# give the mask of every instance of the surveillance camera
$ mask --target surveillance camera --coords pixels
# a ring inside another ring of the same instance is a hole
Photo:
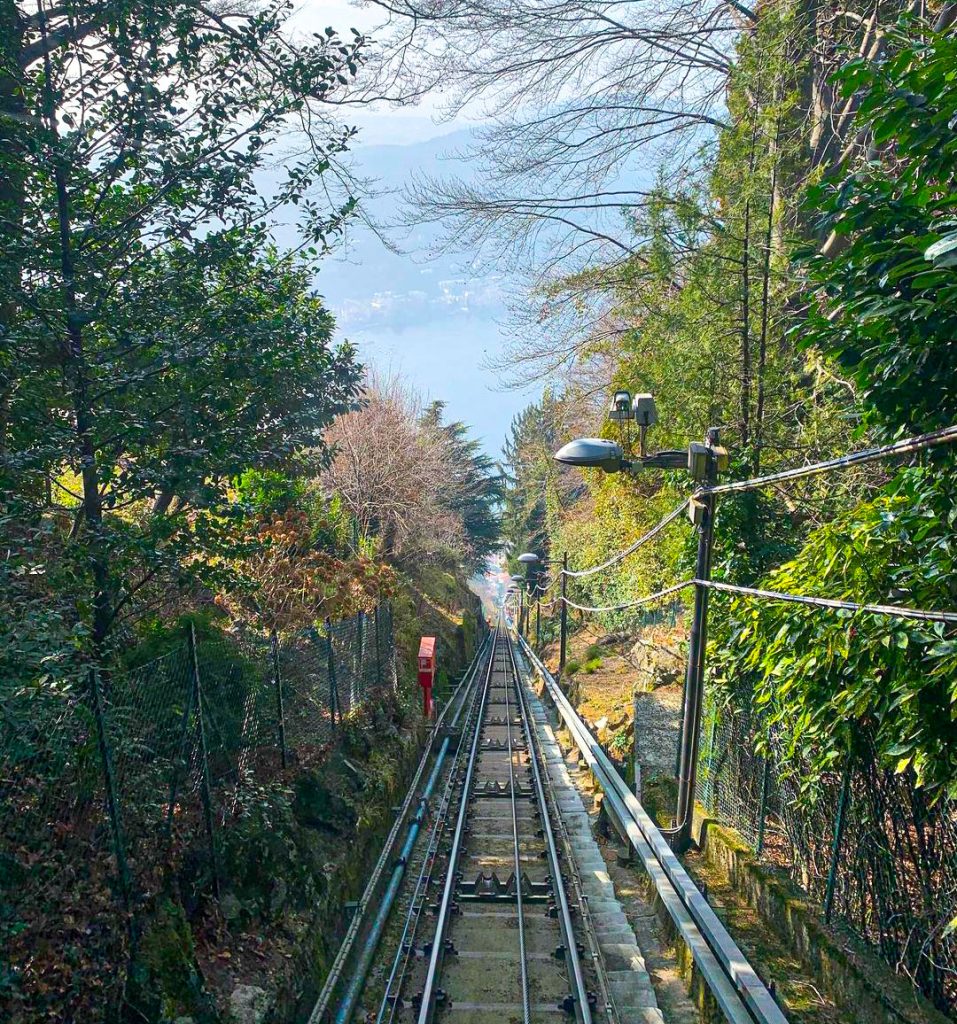
[[[632,412],[635,420],[641,426],[649,427],[654,425],[657,421],[658,417],[655,400],[653,396],[649,393],[643,393],[641,394],[636,394],[632,402]]]
[[[624,390],[620,390],[615,392],[609,408],[609,420],[616,422],[623,422],[632,418],[631,407],[631,396],[629,392]]]

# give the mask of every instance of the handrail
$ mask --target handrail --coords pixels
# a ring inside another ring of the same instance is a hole
[[[769,991],[702,895],[653,821],[632,793],[546,668],[525,640],[519,637],[523,650],[540,675],[553,702],[603,790],[606,806],[620,822],[639,856],[661,899],[688,947],[697,966],[725,1016],[733,1024],[787,1024],[787,1019]]]
[[[557,599],[558,603],[564,602],[568,607],[587,612],[607,612],[625,610],[656,602],[663,598],[686,589],[697,581],[689,579],[657,592],[635,600],[617,605],[603,606],[583,606],[571,601],[564,596]]]
[[[873,614],[909,619],[947,623],[953,624],[957,623],[957,612],[940,611],[920,609],[903,606],[876,604],[868,604],[804,595],[799,595],[729,584],[720,581],[696,579],[688,582],[714,590],[744,596],[756,597],[775,602],[795,603],[807,606]]]

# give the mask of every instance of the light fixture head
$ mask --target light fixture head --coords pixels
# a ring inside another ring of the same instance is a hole
[[[536,554],[531,552],[527,552],[518,556],[517,560],[521,563],[528,565],[534,564],[540,561],[540,557]]]
[[[553,458],[562,464],[585,468],[598,468],[610,473],[618,472],[625,468],[624,451],[619,443],[599,438],[581,438],[569,442],[554,454]]]

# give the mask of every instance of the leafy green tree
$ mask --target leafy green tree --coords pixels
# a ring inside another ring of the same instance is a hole
[[[813,345],[833,357],[854,376],[873,423],[887,433],[930,430],[957,422],[957,376],[954,372],[957,338],[957,123],[957,83],[952,72],[957,61],[957,38],[952,31],[937,34],[909,19],[888,34],[889,58],[882,61],[854,60],[843,69],[836,80],[846,96],[859,96],[856,125],[870,146],[870,158],[841,177],[821,183],[809,193],[810,208],[820,210],[821,229],[835,234],[837,255],[815,255],[810,261],[810,280],[814,287],[808,323],[799,327],[806,345]]]
[[[822,183],[809,192],[810,209],[820,209],[822,226],[840,241],[826,254],[810,255],[809,315],[801,330],[806,347],[813,345],[853,372],[869,422],[881,433],[930,430],[953,423],[957,412],[953,367],[954,330],[957,325],[957,240],[953,232],[957,187],[954,164],[957,93],[954,82],[957,39],[905,20],[890,36],[886,60],[852,62],[839,76],[846,95],[857,98],[857,125],[871,145],[870,158],[839,181]],[[933,798],[956,795],[954,641],[944,626],[865,615],[855,617],[737,599],[716,635],[717,680],[729,695],[752,688],[768,738],[776,736],[779,761],[812,797],[825,774],[850,759],[907,774]],[[879,493],[814,531],[796,557],[765,577],[770,589],[931,609],[952,609],[957,593],[951,542],[955,482],[952,453],[944,451],[923,456],[924,464],[903,470]]]
[[[162,572],[202,564],[191,553],[229,540],[222,509],[228,478],[251,466],[276,465],[302,445],[320,446],[320,428],[352,401],[358,382],[352,352],[330,346],[332,320],[308,288],[313,263],[351,209],[351,200],[332,212],[308,194],[348,139],[316,106],[356,71],[360,39],[344,44],[332,31],[301,46],[291,45],[284,27],[290,8],[280,1],[257,8],[206,7],[174,0],[131,5],[102,1],[82,8],[3,6],[5,35],[0,97],[5,103],[0,168],[0,275],[4,283],[0,445],[4,502],[13,524],[50,515],[66,520],[68,556],[89,595],[76,604],[93,652],[99,655],[139,589]],[[292,162],[272,194],[255,187],[269,144],[296,125],[316,125],[304,134],[305,155]],[[302,242],[297,252],[279,253],[269,247],[269,228],[276,210],[291,202],[302,210]]]
[[[541,400],[531,404],[514,417],[503,448],[505,483],[504,494],[503,529],[507,550],[512,558],[511,566],[516,572],[519,564],[513,560],[521,553],[531,550],[545,558],[550,557],[548,518],[550,495],[553,491],[557,471],[551,455],[563,444],[559,403],[550,391],[546,391]]]
[[[447,450],[450,476],[446,482],[448,507],[456,514],[461,516],[469,550],[468,569],[481,573],[489,556],[498,548],[501,537],[500,507],[504,494],[504,485],[501,472],[493,459],[484,452],[480,441],[469,436],[469,426],[459,421],[448,423],[443,422],[445,403],[438,401],[431,404],[423,419],[429,429],[437,431],[443,436]]]

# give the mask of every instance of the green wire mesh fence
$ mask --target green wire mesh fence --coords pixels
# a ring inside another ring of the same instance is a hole
[[[284,641],[249,636],[198,640],[190,628],[180,647],[131,671],[90,671],[84,685],[58,690],[42,686],[4,695],[0,707],[0,948],[0,1018],[42,1019],[43,992],[75,992],[76,1019],[97,1019],[116,994],[105,990],[102,963],[116,965],[112,984],[120,987],[139,911],[175,875],[183,904],[187,907],[220,892],[225,866],[222,846],[229,845],[243,792],[278,778],[287,764],[308,765],[323,757],[344,724],[363,704],[397,683],[391,607],[385,605]],[[22,1004],[23,992],[33,993],[29,1010]],[[84,1017],[93,1000],[94,1017]]]
[[[733,706],[706,706],[702,735],[699,799],[715,819],[736,829],[767,862],[782,869],[824,908],[824,917],[847,927],[914,983],[939,1009],[952,1014],[957,1008],[957,947],[950,924],[957,916],[957,804],[944,798],[934,803],[906,772],[898,774],[879,765],[876,757],[859,752],[850,764],[838,766],[813,795],[799,793],[800,773],[777,771],[774,742],[766,758],[757,753],[757,719],[745,695],[739,695]]]

